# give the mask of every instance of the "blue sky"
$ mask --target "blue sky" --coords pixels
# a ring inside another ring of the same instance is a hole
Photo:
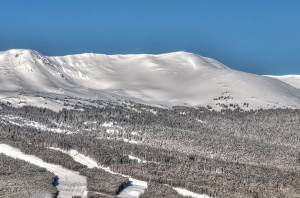
[[[37,50],[46,55],[60,55],[89,52],[112,54],[121,53],[158,53],[176,51],[187,51],[214,58],[233,68],[260,74],[300,74],[300,1],[296,0],[244,0],[118,0],[47,0],[1,0],[0,5],[0,51],[12,48],[28,48]]]

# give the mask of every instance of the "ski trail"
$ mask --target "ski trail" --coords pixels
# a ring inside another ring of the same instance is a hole
[[[84,176],[79,175],[79,173],[62,167],[62,166],[49,163],[45,162],[41,159],[32,155],[28,155],[21,152],[20,150],[5,144],[0,144],[0,153],[2,153],[6,155],[16,159],[20,159],[43,168],[45,168],[50,172],[54,173],[59,178],[58,183],[57,189],[59,190],[59,198],[71,198],[76,195],[85,198],[87,197],[87,178]]]
[[[147,187],[147,182],[146,182],[139,180],[134,179],[126,175],[120,174],[112,171],[107,167],[100,166],[96,161],[88,156],[86,156],[82,154],[75,150],[70,150],[68,151],[57,148],[55,148],[51,147],[51,149],[60,151],[69,155],[76,161],[82,164],[87,166],[89,168],[99,168],[104,170],[108,172],[113,174],[117,174],[128,178],[131,183],[130,185],[123,190],[122,190],[118,196],[118,197],[125,198],[139,198],[139,197],[144,191]]]
[[[109,167],[105,167],[98,165],[98,164],[95,160],[88,156],[82,154],[75,150],[70,150],[68,151],[57,148],[51,147],[51,149],[60,151],[69,155],[76,161],[82,164],[87,166],[89,168],[99,168],[104,170],[113,174],[117,174],[128,178],[131,183],[131,185],[121,191],[118,197],[125,198],[139,198],[140,195],[144,192],[147,187],[147,182],[139,180],[132,178],[129,176],[118,173],[111,171]],[[195,193],[183,188],[176,187],[172,187],[173,189],[177,191],[177,193],[183,196],[186,196],[194,198],[209,198],[209,196],[208,195]]]

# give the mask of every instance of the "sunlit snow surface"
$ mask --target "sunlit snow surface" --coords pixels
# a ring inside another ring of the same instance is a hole
[[[34,156],[25,154],[23,153],[18,149],[17,149],[5,144],[0,144],[0,153],[2,153],[6,155],[16,159],[20,159],[43,168],[45,168],[50,172],[54,173],[55,175],[59,177],[59,186],[58,184],[57,188],[59,191],[59,197],[62,198],[71,198],[76,195],[80,196],[83,198],[87,197],[87,178],[84,176],[79,175],[79,173],[74,171],[69,170],[61,166],[45,162],[39,158]]]
[[[177,191],[177,192],[183,196],[186,196],[196,198],[209,198],[209,196],[195,193],[183,188],[176,187],[172,188]]]
[[[147,161],[145,160],[143,160],[137,157],[132,155],[128,155],[129,159],[131,160],[135,160],[139,163],[147,163]]]
[[[51,57],[42,55],[36,51],[19,49],[0,52],[0,101],[8,101],[17,106],[29,104],[58,110],[64,107],[64,103],[56,99],[55,94],[61,98],[68,96],[79,99],[128,100],[155,105],[171,106],[176,105],[198,105],[203,106],[210,105],[215,108],[220,107],[220,104],[237,104],[243,108],[249,108],[300,107],[300,90],[273,78],[236,71],[225,66],[216,60],[185,52],[177,52],[154,55],[149,54],[123,55],[83,54]],[[249,103],[249,107],[242,106],[245,103]]]
[[[286,83],[291,85],[299,89],[300,89],[300,75],[284,75],[282,76],[267,76],[273,78],[274,78]]]

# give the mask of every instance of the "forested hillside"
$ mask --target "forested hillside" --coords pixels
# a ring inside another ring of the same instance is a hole
[[[243,111],[242,109],[215,111],[209,107],[193,108],[178,106],[168,109],[150,106],[129,102],[118,105],[105,103],[101,108],[83,106],[81,111],[67,109],[57,112],[46,109],[28,106],[16,108],[6,104],[0,104],[0,139],[2,143],[11,144],[25,152],[32,154],[74,170],[82,170],[82,174],[89,176],[97,174],[104,175],[96,170],[83,171],[84,167],[77,163],[68,164],[67,156],[63,156],[46,148],[54,147],[66,150],[74,149],[93,158],[100,164],[113,170],[148,182],[149,186],[142,197],[156,196],[157,192],[170,193],[170,197],[181,197],[166,186],[181,187],[200,194],[206,194],[213,197],[300,197],[300,110],[284,109],[261,110]],[[105,185],[94,187],[105,194],[118,193],[118,188],[113,187],[113,182],[110,190],[102,191]],[[111,181],[118,181],[126,186],[126,180],[116,179]],[[96,181],[93,176],[91,181]]]
[[[2,154],[0,154],[0,197],[7,198],[30,198],[51,197],[55,197],[58,193],[55,185],[56,176],[42,168],[40,168],[24,161],[12,158]]]

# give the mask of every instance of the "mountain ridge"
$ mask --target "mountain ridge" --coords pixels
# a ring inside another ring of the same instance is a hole
[[[291,85],[299,89],[300,89],[300,75],[290,74],[292,75],[277,75],[279,76],[273,75],[266,75],[266,76],[277,79],[281,81]]]
[[[80,98],[130,100],[150,104],[171,106],[179,105],[205,106],[210,105],[217,109],[225,107],[238,105],[244,108],[300,108],[300,90],[276,79],[235,70],[213,59],[183,51],[159,54],[150,54],[110,55],[89,53],[61,56],[46,56],[34,50],[22,49],[13,49],[0,52],[0,82],[2,86],[0,90],[0,97],[8,101],[17,101],[15,96],[23,92],[32,96],[37,93],[62,95]],[[26,104],[32,104],[26,100]]]

